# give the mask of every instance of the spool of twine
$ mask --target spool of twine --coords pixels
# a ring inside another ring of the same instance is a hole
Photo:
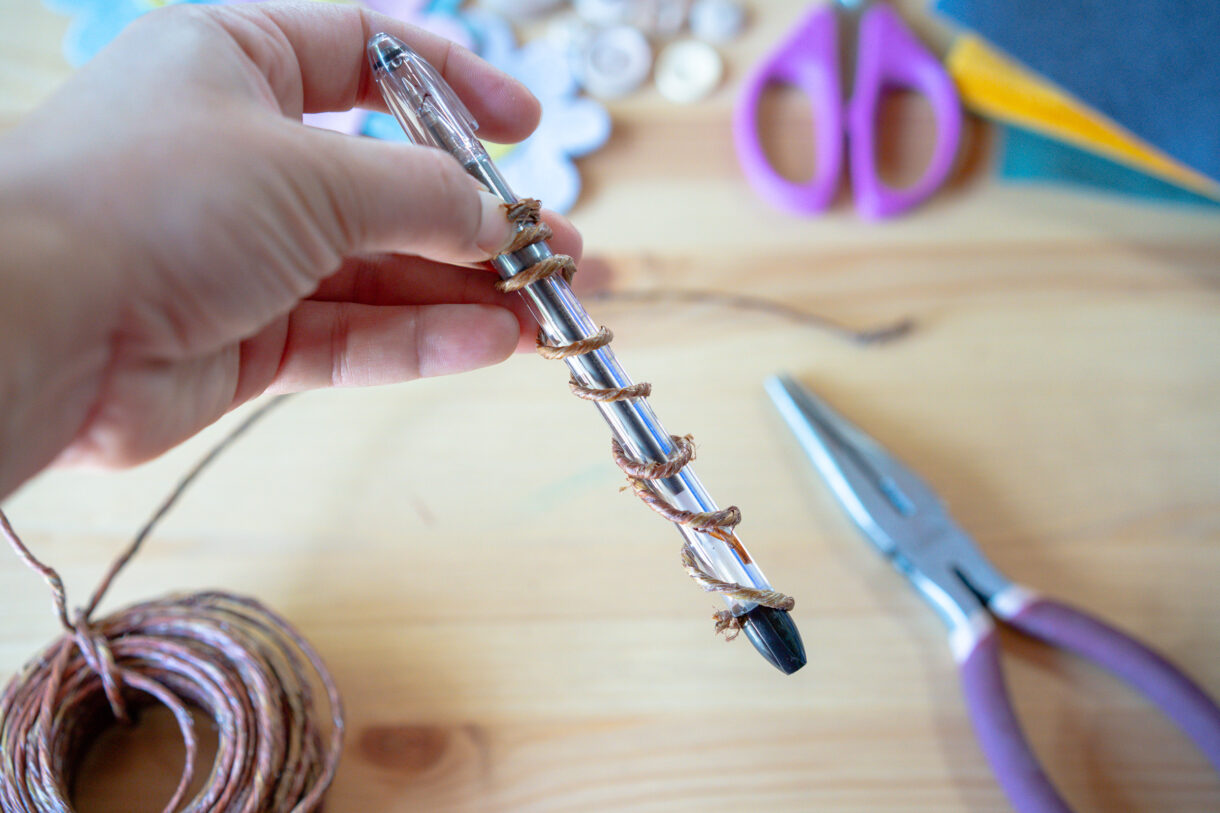
[[[70,619],[63,584],[58,572],[32,555],[0,511],[0,528],[18,555],[48,582],[63,634],[12,678],[0,698],[0,805],[5,813],[72,813],[72,787],[88,745],[108,726],[133,720],[135,710],[157,702],[174,716],[185,747],[184,769],[164,812],[303,813],[317,809],[335,774],[345,725],[338,690],[317,652],[279,615],[255,600],[217,591],[180,595],[133,605],[98,620],[91,618],[112,582],[185,489],[220,452],[283,399],[281,395],[254,412],[204,457],[184,478],[104,576],[89,604]],[[188,800],[199,748],[192,708],[210,720],[217,735],[216,757],[200,789]]]

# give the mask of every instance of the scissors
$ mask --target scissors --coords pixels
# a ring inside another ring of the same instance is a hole
[[[747,79],[734,116],[735,145],[744,173],[758,195],[779,208],[803,215],[825,210],[838,191],[843,155],[843,136],[846,131],[852,182],[858,211],[864,218],[877,219],[899,214],[927,198],[943,183],[953,165],[961,132],[962,112],[953,81],[939,60],[918,41],[891,7],[862,0],[839,0],[814,7],[775,50],[766,56]],[[912,88],[927,97],[936,118],[937,137],[929,165],[918,181],[906,188],[891,188],[880,179],[875,159],[877,118],[883,90],[894,86]],[[779,175],[768,160],[758,137],[757,109],[765,87],[778,83],[794,85],[808,97],[814,116],[815,169],[812,178],[803,184]],[[854,82],[850,59],[840,60],[840,23],[847,57],[855,45]]]
[[[916,475],[873,440],[792,379],[779,376],[766,381],[767,391],[809,458],[858,527],[939,613],[949,628],[950,645],[959,665],[966,703],[980,744],[1010,802],[1019,813],[1061,813],[1070,810],[1034,757],[1017,721],[1000,666],[1000,645],[993,618],[1039,640],[1103,666],[1144,695],[1184,731],[1220,773],[1220,708],[1201,688],[1152,649],[1086,613],[1009,581],[982,555],[965,532],[957,526],[932,490]]]

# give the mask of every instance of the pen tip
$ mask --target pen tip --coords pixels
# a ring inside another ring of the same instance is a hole
[[[746,636],[761,655],[784,674],[792,674],[804,666],[807,661],[802,639],[788,612],[759,605],[739,618]]]

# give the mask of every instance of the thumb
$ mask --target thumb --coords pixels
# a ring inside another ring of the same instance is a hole
[[[310,207],[322,232],[333,235],[336,250],[343,256],[366,252],[391,252],[417,255],[445,262],[461,263],[482,262],[508,248],[513,234],[503,202],[470,177],[452,156],[434,148],[349,136],[295,125],[314,159],[302,193],[315,196],[326,205]]]

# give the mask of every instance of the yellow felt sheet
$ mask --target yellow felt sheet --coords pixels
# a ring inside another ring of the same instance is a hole
[[[999,53],[975,35],[964,35],[954,43],[947,60],[947,66],[956,83],[964,104],[983,115],[1030,129],[1075,145],[1204,195],[1220,200],[1220,184],[1168,156],[1015,61]]]

